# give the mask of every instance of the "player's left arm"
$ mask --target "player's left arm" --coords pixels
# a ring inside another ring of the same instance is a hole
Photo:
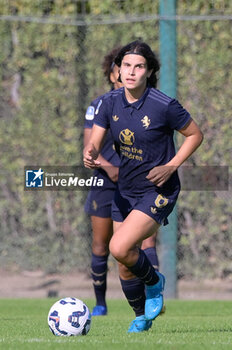
[[[175,168],[176,169],[180,167],[195,151],[200,145],[202,143],[203,139],[203,135],[200,129],[196,123],[191,119],[191,120],[187,125],[187,126],[179,130],[178,130],[185,138],[184,142],[173,159],[169,162],[166,164],[169,166],[174,166]]]
[[[158,186],[162,186],[179,167],[188,159],[195,150],[199,147],[203,140],[203,135],[200,129],[196,123],[191,119],[183,129],[177,130],[186,138],[176,154],[166,165],[159,166],[152,168],[147,176],[147,179],[151,181]]]

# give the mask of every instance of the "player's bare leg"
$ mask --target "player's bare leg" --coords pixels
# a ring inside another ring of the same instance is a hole
[[[104,218],[93,216],[91,216],[91,221],[93,233],[92,242],[92,250],[95,255],[103,256],[104,255],[108,255],[109,253],[109,243],[111,239],[113,231],[113,223],[111,218]]]
[[[133,266],[137,262],[139,255],[138,245],[140,246],[142,241],[147,238],[151,236],[154,232],[158,230],[159,224],[146,214],[138,210],[133,210],[122,223],[114,223],[114,234],[110,242],[110,250],[113,256],[121,263],[128,267]]]

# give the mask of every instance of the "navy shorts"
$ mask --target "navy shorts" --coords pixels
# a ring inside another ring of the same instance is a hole
[[[125,219],[132,210],[138,210],[146,214],[160,224],[167,225],[169,220],[167,218],[172,211],[176,203],[179,193],[179,189],[172,193],[168,195],[164,195],[155,191],[149,191],[139,196],[133,197],[119,193],[119,191],[116,191],[114,200],[112,203],[112,218],[114,221],[121,222]]]
[[[111,218],[111,209],[112,203],[117,185],[111,181],[108,177],[105,172],[102,171],[97,173],[98,178],[103,178],[104,180],[104,186],[89,191],[85,204],[85,212],[91,216],[95,216],[105,218]]]

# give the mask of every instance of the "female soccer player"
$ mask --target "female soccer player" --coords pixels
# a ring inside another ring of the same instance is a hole
[[[107,280],[107,266],[109,251],[109,243],[112,236],[113,228],[113,222],[111,216],[111,204],[114,197],[114,193],[116,189],[116,182],[118,178],[118,168],[120,161],[119,157],[115,151],[111,133],[108,132],[102,149],[98,159],[101,163],[101,167],[95,171],[94,175],[104,180],[104,187],[99,189],[91,190],[88,194],[85,206],[85,210],[91,217],[91,222],[93,234],[92,245],[91,272],[96,300],[96,305],[93,309],[92,316],[102,316],[107,314],[106,296]],[[105,75],[112,89],[117,89],[122,87],[122,83],[118,81],[118,75],[119,67],[115,65],[114,61],[115,57],[119,52],[122,47],[118,47],[109,52],[104,58],[102,66]],[[96,98],[87,109],[85,117],[84,132],[84,144],[86,145],[89,141],[94,120],[94,113],[97,109],[101,98]],[[142,247],[153,265],[157,270],[159,265],[155,245],[156,232],[153,236],[148,238],[143,242]],[[138,282],[144,290],[144,284],[140,281],[132,280],[132,285]],[[145,293],[143,298],[145,304]]]
[[[89,143],[84,150],[84,165],[88,168],[100,167],[100,163],[97,159],[106,130],[110,128],[117,149],[120,153],[120,166],[118,184],[113,204],[112,215],[114,222],[114,234],[110,242],[110,251],[120,265],[119,273],[124,287],[124,294],[128,284],[128,300],[131,306],[131,300],[137,303],[137,307],[139,311],[139,301],[142,297],[141,290],[135,285],[131,288],[130,282],[136,275],[145,285],[146,291],[145,314],[138,313],[135,319],[130,326],[128,332],[141,332],[149,329],[154,319],[160,314],[163,304],[164,276],[155,270],[144,253],[139,247],[142,241],[158,229],[160,225],[168,223],[167,217],[172,211],[177,199],[180,189],[180,184],[177,172],[178,167],[195,151],[202,141],[203,137],[199,128],[184,108],[175,100],[162,93],[155,88],[157,80],[156,73],[159,69],[159,64],[153,52],[147,44],[139,41],[135,41],[123,47],[115,59],[115,63],[120,67],[120,78],[124,87],[106,94],[101,100],[101,105],[95,115],[94,125]],[[173,139],[173,130],[177,130],[186,138],[176,154]]]

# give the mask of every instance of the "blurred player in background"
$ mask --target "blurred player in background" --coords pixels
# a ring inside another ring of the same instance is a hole
[[[164,276],[154,268],[144,252],[139,247],[142,241],[156,232],[161,224],[165,225],[169,222],[167,218],[174,208],[180,189],[180,183],[177,171],[178,167],[194,152],[201,143],[203,138],[201,131],[188,112],[180,105],[178,101],[169,97],[156,89],[157,81],[156,75],[159,70],[159,63],[155,55],[147,44],[140,41],[135,41],[123,47],[115,58],[115,62],[120,68],[120,80],[123,84],[123,88],[108,93],[103,96],[95,118],[90,140],[83,153],[84,165],[88,168],[95,168],[101,166],[98,157],[101,147],[101,143],[108,129],[110,129],[116,146],[120,151],[120,165],[118,183],[112,207],[112,218],[114,222],[114,233],[109,245],[111,253],[119,263],[119,273],[123,291],[129,303],[136,315],[128,330],[129,333],[136,333],[146,331],[152,326],[152,322],[161,312],[163,305],[163,295],[165,280]],[[173,138],[174,130],[179,131],[185,138],[177,153],[176,152]]]
[[[109,244],[113,231],[113,222],[111,216],[111,205],[116,188],[116,183],[118,179],[118,175],[120,159],[116,152],[112,138],[111,132],[109,131],[104,142],[104,145],[98,158],[101,163],[101,167],[95,171],[94,176],[104,179],[104,187],[89,191],[85,206],[85,210],[91,217],[91,223],[93,235],[92,240],[91,272],[96,300],[96,305],[92,312],[92,316],[102,316],[107,314],[106,296],[107,282],[107,265],[109,253]],[[114,49],[105,56],[102,66],[104,74],[113,91],[122,87],[122,83],[118,81],[119,73],[119,67],[115,65],[114,60],[121,48],[119,47]],[[100,106],[101,98],[96,98],[87,109],[85,117],[84,130],[84,145],[88,144],[94,120],[94,116]],[[159,264],[155,246],[156,240],[156,234],[143,241],[142,248],[155,268],[159,269]]]

